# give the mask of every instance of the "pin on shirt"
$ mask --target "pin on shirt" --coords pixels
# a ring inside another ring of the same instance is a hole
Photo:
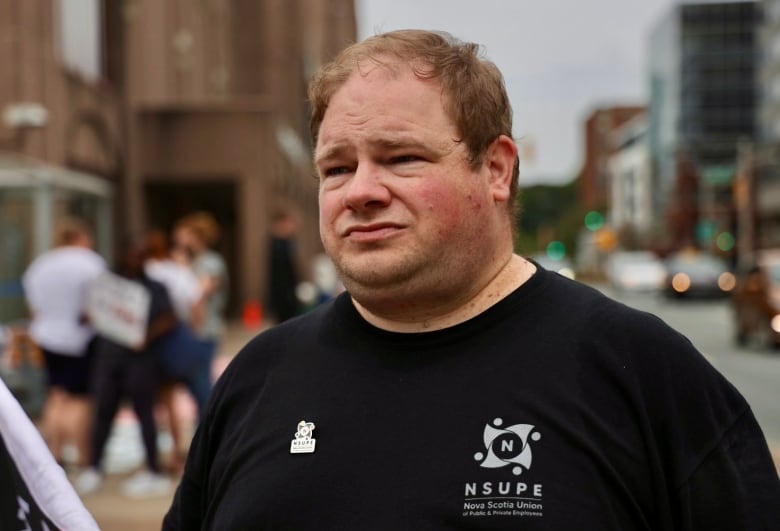
[[[305,420],[301,420],[297,426],[297,430],[295,434],[295,438],[291,441],[290,452],[292,454],[305,453],[314,453],[315,449],[316,441],[312,436],[313,431],[315,428],[315,424],[311,422],[306,422]]]

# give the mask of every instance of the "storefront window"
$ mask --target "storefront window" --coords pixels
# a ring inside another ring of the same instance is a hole
[[[32,195],[30,190],[0,189],[0,254],[3,258],[0,262],[0,323],[18,319],[26,315],[26,310],[20,281],[22,273],[34,256],[33,234],[34,216]]]
[[[28,315],[21,283],[23,273],[36,256],[51,248],[56,224],[62,217],[70,216],[82,218],[94,228],[97,252],[108,259],[112,254],[111,201],[111,185],[97,177],[68,170],[30,164],[14,166],[0,164],[0,258],[0,324],[27,319]]]

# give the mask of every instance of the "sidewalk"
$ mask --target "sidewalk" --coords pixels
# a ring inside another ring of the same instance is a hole
[[[103,531],[156,531],[160,529],[162,520],[170,505],[179,477],[173,477],[174,486],[168,496],[139,500],[125,498],[121,493],[121,482],[131,475],[143,462],[143,452],[134,415],[129,408],[125,408],[118,415],[111,438],[107,446],[105,459],[107,472],[104,483],[99,492],[85,496],[82,500]],[[257,334],[259,330],[245,330],[238,321],[229,325],[214,364],[214,371],[217,375],[222,372],[232,358],[246,342]],[[187,420],[194,420],[195,407],[190,398],[183,392],[177,398],[181,403]],[[167,459],[165,447],[170,438],[165,432],[160,438],[163,464]]]

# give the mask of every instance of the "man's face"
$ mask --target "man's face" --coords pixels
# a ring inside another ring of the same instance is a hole
[[[468,163],[466,146],[456,141],[459,136],[454,124],[444,111],[441,88],[437,81],[420,81],[407,67],[394,74],[375,67],[365,75],[354,74],[332,97],[320,128],[315,156],[320,182],[320,230],[324,246],[340,273],[347,289],[360,301],[360,295],[412,296],[417,293],[446,299],[478,276],[485,258],[483,251],[495,243],[496,208],[487,165],[483,164],[474,169]]]

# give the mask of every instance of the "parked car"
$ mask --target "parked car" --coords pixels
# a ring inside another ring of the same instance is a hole
[[[713,254],[707,252],[694,250],[685,250],[669,256],[665,261],[666,275],[664,292],[669,296],[677,298],[686,297],[723,297],[728,296],[735,286],[735,277],[725,260]]]
[[[666,269],[660,258],[654,253],[650,251],[616,251],[610,255],[606,262],[605,273],[607,279],[614,288],[621,291],[640,291],[651,292],[659,290],[663,287],[666,276]]]
[[[745,345],[751,340],[763,346],[780,347],[780,249],[758,252],[743,270],[738,271],[736,286],[731,298],[735,327],[735,339],[739,345]]]

